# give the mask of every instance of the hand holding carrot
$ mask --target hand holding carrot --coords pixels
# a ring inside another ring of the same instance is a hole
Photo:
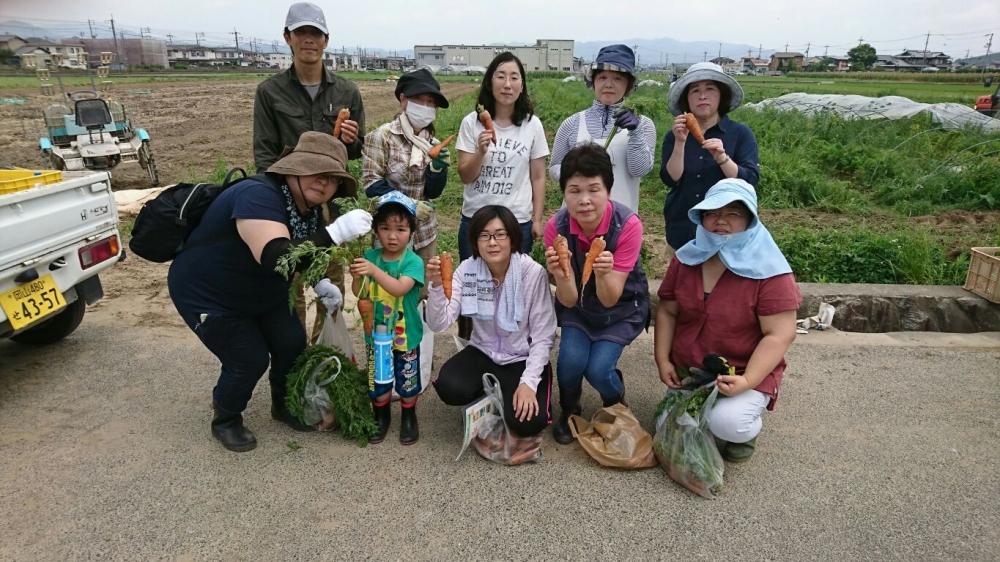
[[[545,250],[546,264],[546,270],[558,281],[572,279],[572,268],[571,263],[569,272],[563,269],[558,252],[554,247],[550,246]]]
[[[349,271],[353,277],[372,276],[378,269],[378,267],[368,260],[361,258],[356,258],[353,263],[349,267]]]
[[[427,262],[425,266],[425,275],[427,283],[437,286],[442,286],[441,263],[440,257],[436,256],[432,256]]]
[[[497,144],[497,138],[491,114],[481,105],[477,105],[476,109],[479,121],[483,124],[485,130],[491,132],[491,139],[493,144]]]
[[[477,148],[479,153],[484,155],[488,152],[491,142],[492,144],[493,133],[487,130],[483,130],[479,135],[477,139]]]
[[[689,131],[687,127],[687,119],[683,114],[676,117],[672,129],[675,139],[675,144],[683,145],[686,141]]]
[[[613,271],[614,261],[613,253],[605,250],[598,255],[593,265],[593,273],[596,278],[603,278]]]

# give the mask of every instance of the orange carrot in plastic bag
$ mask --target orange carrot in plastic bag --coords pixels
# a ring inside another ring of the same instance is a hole
[[[686,126],[691,134],[699,144],[704,144],[706,140],[695,116],[690,113],[684,113],[686,124]]]
[[[454,267],[452,255],[448,253],[444,253],[440,255],[440,269],[442,285],[446,297],[449,301],[452,296]]]

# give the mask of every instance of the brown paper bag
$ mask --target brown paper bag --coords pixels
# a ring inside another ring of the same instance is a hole
[[[570,416],[569,425],[572,433],[586,452],[603,466],[630,469],[654,467],[658,464],[653,451],[652,437],[645,431],[629,408],[619,403],[612,406],[599,409],[589,422],[576,415]]]

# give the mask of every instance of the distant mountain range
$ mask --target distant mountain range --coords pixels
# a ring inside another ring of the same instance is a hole
[[[626,44],[636,50],[640,65],[653,65],[663,63],[691,63],[709,60],[722,56],[737,60],[744,55],[758,56],[759,47],[745,44],[738,44],[716,41],[706,41],[684,42],[669,38],[644,39],[634,38],[632,39],[576,42],[574,50],[576,56],[592,62],[602,47],[612,44]],[[760,50],[761,57],[767,59],[774,50]]]

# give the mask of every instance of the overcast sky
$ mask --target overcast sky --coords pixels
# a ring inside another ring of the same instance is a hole
[[[983,54],[989,32],[996,31],[993,53],[1000,45],[1000,0],[843,0],[820,8],[798,0],[771,0],[751,2],[724,0],[690,0],[686,2],[607,0],[464,0],[434,3],[405,0],[337,1],[316,2],[324,11],[331,28],[330,47],[412,49],[413,44],[523,42],[544,38],[584,41],[667,37],[682,41],[716,41],[763,46],[764,50],[804,50],[809,43],[814,49],[829,46],[831,52],[845,52],[863,37],[881,52],[923,47],[926,33],[930,32],[929,49],[945,51],[956,57]],[[243,39],[257,37],[266,45],[280,38],[289,2],[251,0],[0,0],[0,20],[16,19],[43,27],[88,32],[88,18],[101,30],[113,14],[117,27],[136,37],[142,27],[155,37],[174,35],[174,42],[194,42],[196,32],[204,32],[206,43],[232,43],[234,27]]]

